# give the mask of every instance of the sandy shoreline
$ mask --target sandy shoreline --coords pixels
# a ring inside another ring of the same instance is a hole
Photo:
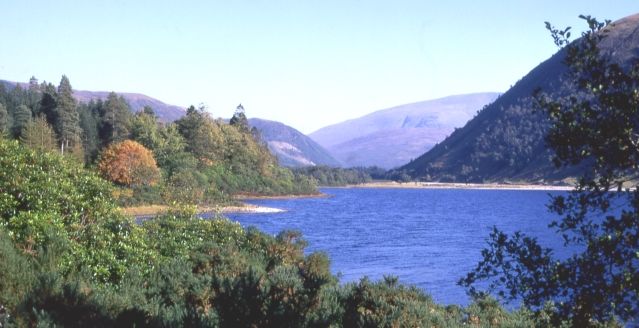
[[[465,189],[488,190],[534,190],[557,191],[566,191],[573,190],[572,186],[541,185],[529,184],[515,184],[493,183],[487,183],[483,184],[477,183],[452,183],[430,182],[411,182],[401,183],[388,181],[390,182],[375,182],[353,185],[349,185],[341,188],[393,188],[416,189]]]

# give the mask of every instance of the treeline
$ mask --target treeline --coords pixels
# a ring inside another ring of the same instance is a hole
[[[55,153],[37,152],[11,141],[0,139],[0,281],[0,326],[174,327],[179,326],[210,327],[416,327],[502,326],[515,327],[544,326],[544,316],[535,316],[527,309],[508,313],[493,300],[479,299],[466,308],[439,305],[417,288],[400,285],[396,278],[388,277],[378,283],[364,279],[341,286],[329,269],[329,259],[322,253],[304,253],[305,243],[298,233],[287,231],[273,237],[223,219],[202,220],[196,217],[191,208],[182,208],[140,224],[122,215],[112,200],[112,186],[76,162]]]
[[[338,168],[325,166],[308,166],[292,169],[296,174],[300,174],[314,179],[319,186],[341,186],[365,183],[373,181],[387,178],[385,169],[377,167]]]
[[[214,119],[201,108],[190,107],[184,117],[172,123],[161,123],[149,106],[134,114],[125,99],[112,92],[105,100],[92,100],[87,103],[77,103],[69,79],[64,75],[58,86],[32,78],[25,89],[19,84],[12,88],[0,83],[0,132],[34,149],[59,152],[75,158],[89,167],[97,167],[103,176],[122,188],[119,192],[121,204],[162,203],[184,201],[194,204],[227,201],[232,194],[240,193],[255,194],[307,194],[316,192],[316,187],[310,179],[279,166],[274,158],[257,138],[257,133],[249,129],[244,109],[239,105],[230,123]],[[130,176],[143,176],[154,173],[156,177],[133,181]],[[141,159],[149,151],[153,159]],[[103,156],[108,149],[110,156]]]

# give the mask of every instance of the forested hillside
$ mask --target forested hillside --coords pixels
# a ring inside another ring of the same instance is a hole
[[[160,203],[183,201],[199,204],[226,201],[233,194],[295,194],[316,192],[313,181],[282,168],[249,128],[245,113],[238,110],[229,124],[215,119],[202,109],[191,106],[183,117],[172,123],[161,123],[153,108],[148,106],[134,114],[125,98],[112,92],[103,100],[77,102],[68,77],[63,76],[58,86],[32,78],[27,88],[17,85],[9,90],[6,84],[0,83],[0,131],[8,137],[20,140],[23,145],[44,151],[57,152],[74,158],[89,167],[96,167],[103,176],[120,187],[119,192],[121,204]]]

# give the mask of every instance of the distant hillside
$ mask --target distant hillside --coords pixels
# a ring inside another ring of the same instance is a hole
[[[178,106],[166,104],[161,101],[142,94],[134,93],[123,93],[115,92],[119,95],[123,96],[135,113],[140,110],[145,106],[151,106],[162,122],[171,122],[185,115],[185,109]],[[105,100],[110,92],[102,91],[96,91],[74,90],[74,97],[80,102],[87,102],[100,99]],[[0,83],[2,83],[10,89],[14,87],[18,83],[10,81],[0,80]],[[21,87],[28,88],[28,84],[20,82]]]
[[[538,87],[550,94],[563,94],[570,91],[570,82],[561,77],[567,71],[563,61],[565,54],[563,49],[535,68],[498,99],[484,109],[473,119],[437,146],[410,163],[400,168],[409,172],[413,177],[431,180],[456,181],[524,180],[538,182],[562,179],[579,173],[579,168],[557,170],[551,162],[552,155],[545,145],[544,137],[548,129],[548,124],[543,113],[535,113],[532,108],[531,94]],[[622,64],[634,59],[639,53],[639,15],[634,15],[616,22],[609,28],[610,32],[600,47],[617,61]]]
[[[347,166],[377,166],[385,168],[392,168],[406,163],[412,159],[417,157],[441,141],[457,127],[461,127],[476,113],[484,106],[492,101],[497,97],[498,93],[478,93],[454,96],[404,105],[378,111],[359,118],[350,120],[323,128],[308,135],[327,149],[339,160]]]
[[[121,93],[115,92],[119,95],[123,96],[130,106],[132,110],[136,112],[140,110],[145,106],[149,106],[153,108],[157,116],[164,122],[169,122],[174,121],[185,115],[185,109],[178,106],[166,104],[161,101],[142,94],[134,93]],[[74,90],[74,95],[76,99],[81,102],[88,102],[91,100],[95,100],[100,99],[105,100],[110,92],[98,91],[94,91]]]
[[[280,164],[289,167],[295,167],[321,165],[333,166],[334,167],[340,166],[340,163],[328,153],[325,149],[305,135],[293,128],[278,122],[253,118],[248,120],[251,126],[257,128],[260,132],[262,140],[267,143],[269,150],[277,157]]]

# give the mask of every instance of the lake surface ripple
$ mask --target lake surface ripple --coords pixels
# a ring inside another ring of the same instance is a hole
[[[480,261],[480,254],[493,225],[507,232],[520,230],[537,237],[543,245],[550,246],[561,251],[562,241],[547,225],[557,217],[547,211],[546,205],[551,195],[559,192],[515,190],[412,189],[363,189],[321,188],[330,198],[251,200],[251,204],[286,209],[284,213],[252,214],[227,214],[229,218],[239,221],[243,226],[254,226],[272,235],[287,229],[301,231],[309,244],[308,251],[324,251],[330,256],[332,272],[341,274],[341,282],[357,281],[364,276],[380,280],[386,273],[398,276],[401,282],[418,286],[440,303],[467,305],[469,301],[464,289],[455,283]]]

